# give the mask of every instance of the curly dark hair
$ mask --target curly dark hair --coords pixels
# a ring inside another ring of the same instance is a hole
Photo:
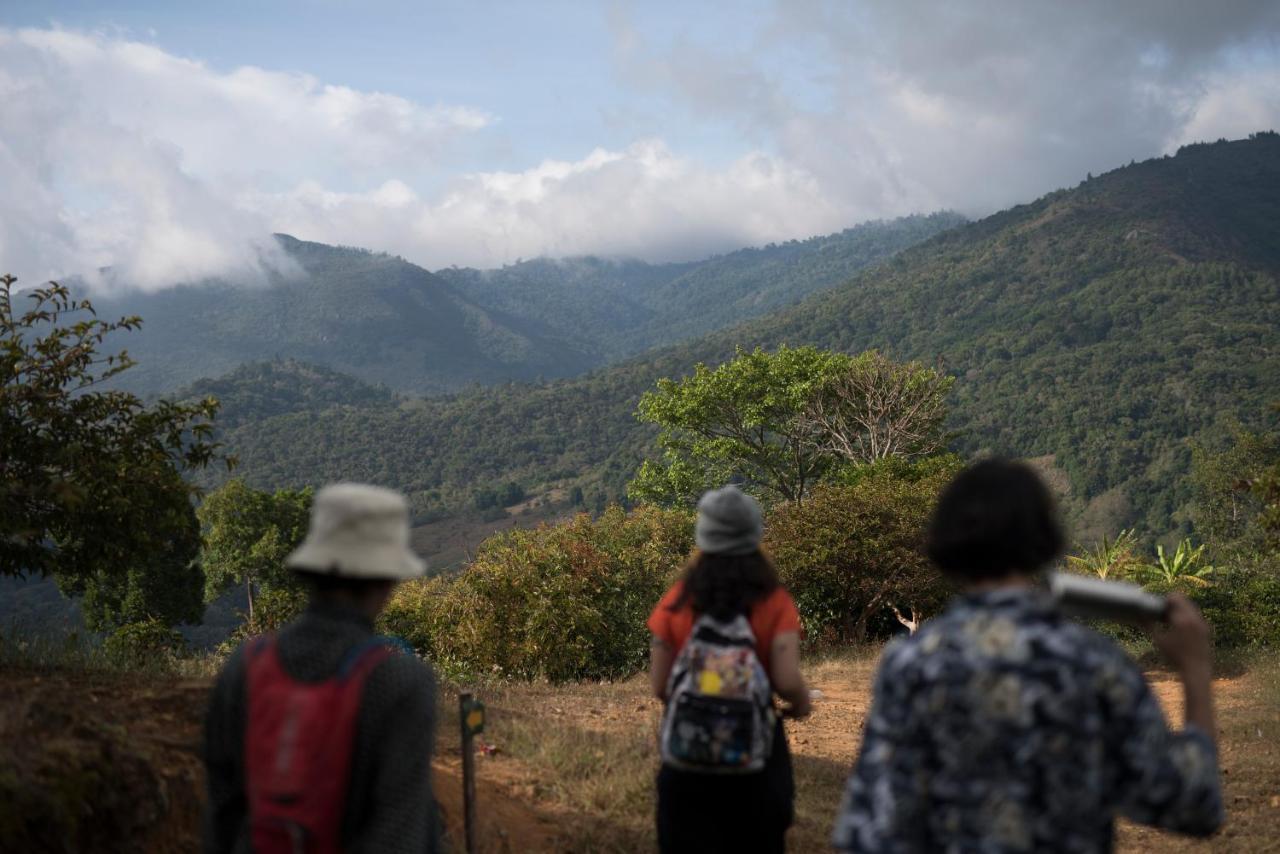
[[[684,571],[682,592],[669,608],[676,612],[689,603],[697,614],[708,614],[718,620],[730,620],[741,614],[745,615],[755,603],[772,593],[780,584],[776,569],[770,559],[759,550],[743,555],[710,554],[700,551],[695,554]]]
[[[996,458],[974,464],[959,474],[943,491],[930,521],[927,538],[927,555],[946,574],[961,581],[973,581],[1038,571],[1058,557],[1064,547],[1064,536],[1057,518],[1055,502],[1041,479],[1031,467],[1023,463]]]

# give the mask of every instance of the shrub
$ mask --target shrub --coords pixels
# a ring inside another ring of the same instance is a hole
[[[1243,567],[1221,572],[1213,586],[1195,590],[1191,594],[1201,608],[1214,630],[1215,645],[1226,648],[1255,647],[1280,647],[1280,573],[1275,565],[1262,565]]]
[[[896,464],[867,466],[846,485],[828,485],[817,489],[803,503],[781,506],[769,516],[765,544],[777,563],[781,578],[798,605],[810,645],[826,645],[864,641],[870,631],[893,629],[891,606],[923,617],[937,610],[949,594],[950,587],[930,564],[923,551],[926,521],[940,490],[959,465],[954,461],[944,465],[931,462],[921,470],[899,471]]]
[[[235,650],[244,640],[258,635],[276,631],[299,616],[306,607],[307,593],[301,588],[272,587],[261,590],[255,601],[252,619],[242,613],[243,620],[218,647],[219,654],[226,654]]]
[[[382,618],[382,629],[405,639],[449,675],[470,676],[485,674],[524,679],[541,677],[554,681],[619,678],[643,668],[649,647],[645,619],[692,549],[692,515],[686,511],[643,507],[630,514],[612,506],[596,521],[584,513],[563,524],[501,533],[484,542],[472,563],[454,578],[438,578],[402,585]]]
[[[104,652],[109,659],[124,666],[141,666],[167,661],[186,647],[185,641],[181,634],[161,620],[153,617],[123,625],[108,635],[104,641]]]

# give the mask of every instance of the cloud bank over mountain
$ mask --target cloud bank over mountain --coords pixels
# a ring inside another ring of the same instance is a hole
[[[499,155],[461,167],[460,151],[502,150],[503,121],[477,88],[471,104],[429,104],[288,70],[244,66],[225,71],[119,32],[0,28],[0,187],[0,264],[29,280],[112,268],[103,282],[153,288],[217,275],[259,280],[268,270],[288,270],[269,233],[389,250],[424,266],[491,266],[539,255],[604,254],[670,260],[839,229],[865,219],[950,207],[977,216],[1128,161],[1170,151],[1184,142],[1280,126],[1280,5],[1264,2],[1171,5],[1153,0],[1121,4],[893,3],[864,6],[804,0],[752,9],[737,38],[721,38],[713,26],[664,27],[641,4],[615,6],[602,25],[610,40],[608,73],[633,98],[616,107],[636,133],[629,144],[608,146],[584,137],[576,155],[521,161]],[[684,144],[689,127],[726,142],[712,152]]]

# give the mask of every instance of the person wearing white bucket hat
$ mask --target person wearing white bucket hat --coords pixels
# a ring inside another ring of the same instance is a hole
[[[208,792],[203,838],[205,852],[294,851],[300,839],[307,851],[354,850],[420,853],[439,849],[439,822],[430,786],[430,764],[434,737],[435,681],[427,663],[374,634],[374,622],[399,582],[423,576],[426,564],[409,549],[409,513],[404,497],[393,491],[363,484],[341,483],[325,487],[315,495],[307,538],[285,561],[309,590],[309,605],[302,616],[275,634],[251,639],[232,655],[219,675],[209,701],[204,747]]]

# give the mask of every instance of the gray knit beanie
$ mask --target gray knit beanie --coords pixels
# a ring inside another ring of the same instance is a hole
[[[698,503],[698,515],[695,530],[695,543],[706,554],[742,555],[750,554],[759,548],[763,530],[762,510],[756,499],[741,492],[736,486],[730,485],[705,493]]]

